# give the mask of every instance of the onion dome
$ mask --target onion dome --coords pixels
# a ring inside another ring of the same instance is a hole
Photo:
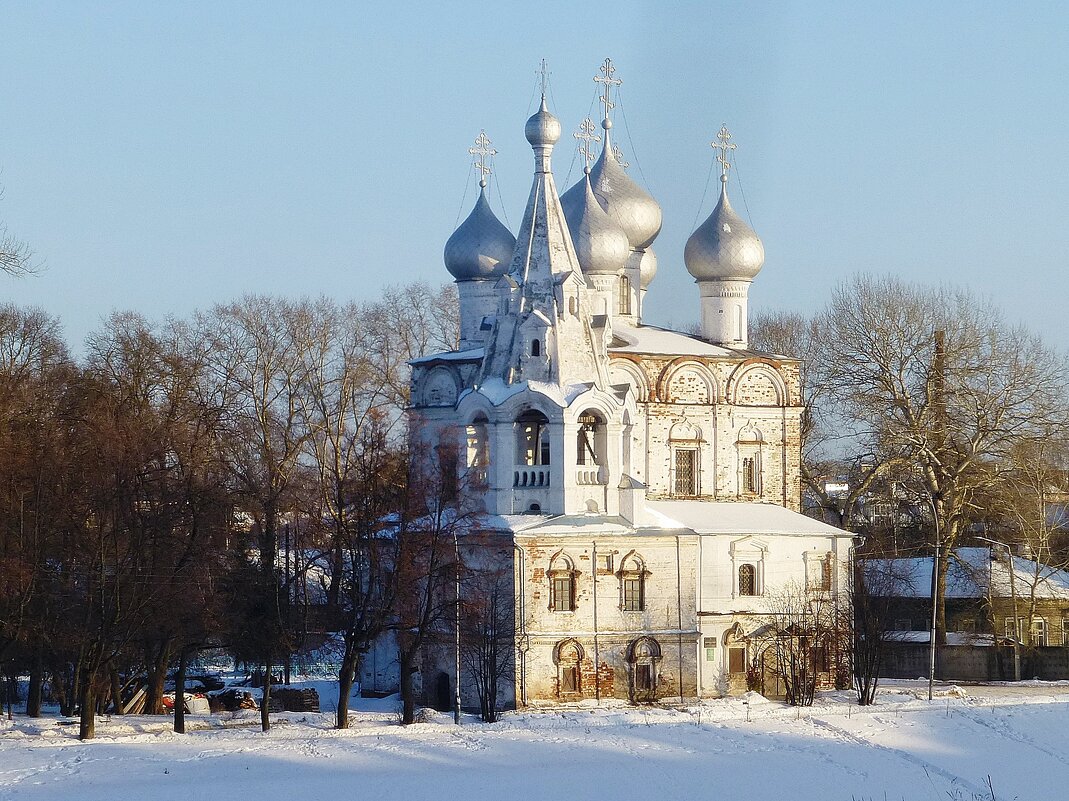
[[[486,198],[485,179],[480,184],[480,193],[473,210],[450,237],[445,245],[444,260],[447,268],[457,281],[498,279],[506,272],[512,257],[516,241],[512,234],[493,213]]]
[[[580,266],[584,274],[619,274],[623,269],[629,256],[629,242],[626,234],[604,211],[593,194],[590,184],[589,170],[582,183],[585,192],[573,197],[573,203],[566,204],[562,199],[562,206]]]
[[[648,288],[656,274],[658,265],[656,255],[651,248],[647,248],[642,254],[639,265],[640,275],[640,288],[644,290]]]
[[[660,231],[662,222],[662,211],[656,201],[629,177],[614,155],[610,139],[611,120],[606,119],[601,122],[605,133],[601,155],[592,167],[589,178],[594,195],[609,216],[626,233],[631,249],[643,249],[652,243]],[[569,189],[562,198],[562,202],[568,202],[569,196],[585,192],[583,180]]]
[[[727,174],[721,176],[722,188],[720,198],[713,212],[690,237],[685,247],[684,258],[687,269],[697,281],[751,281],[761,269],[764,259],[764,250],[762,242],[753,230],[743,221],[730,205],[726,192]]]
[[[560,139],[561,127],[559,120],[550,113],[546,104],[546,99],[543,93],[539,110],[529,118],[525,126],[525,136],[532,147],[552,147]]]

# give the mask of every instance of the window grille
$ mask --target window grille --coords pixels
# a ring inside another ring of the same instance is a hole
[[[644,581],[641,576],[625,578],[623,582],[623,605],[624,611],[643,611],[644,607]]]
[[[676,449],[675,454],[675,495],[682,496],[697,496],[697,449]]]
[[[757,596],[756,569],[753,564],[744,564],[739,567],[739,596]]]

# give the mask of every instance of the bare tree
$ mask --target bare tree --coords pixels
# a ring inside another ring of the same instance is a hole
[[[871,705],[875,701],[886,644],[892,627],[896,600],[903,596],[910,581],[908,563],[889,559],[859,560],[853,567],[854,577],[848,603],[840,605],[837,612],[841,616],[840,628],[854,632],[852,638],[840,638],[839,643],[847,652],[852,668],[853,684],[859,705]]]
[[[513,679],[515,672],[515,593],[511,560],[496,553],[498,549],[484,537],[478,537],[478,545],[470,535],[464,549],[466,566],[461,614],[461,652],[464,665],[479,698],[481,719],[489,723],[497,722],[500,706],[501,685]]]
[[[875,470],[906,470],[913,494],[931,507],[943,549],[954,549],[983,491],[1001,479],[1015,447],[1049,438],[1069,421],[1066,404],[1067,369],[1065,359],[1027,331],[1007,324],[992,304],[959,289],[918,287],[887,278],[858,277],[838,287],[813,326],[822,344],[812,350],[807,379],[820,428],[810,427],[811,446],[869,455]],[[940,560],[937,588],[937,642],[945,643],[945,608],[946,560]]]
[[[209,369],[218,388],[228,451],[227,459],[236,488],[253,519],[257,542],[258,582],[254,592],[256,601],[245,608],[250,617],[240,639],[255,651],[264,669],[263,701],[261,705],[261,727],[266,732],[270,727],[269,709],[273,670],[289,651],[288,631],[284,617],[284,601],[277,561],[280,526],[284,514],[296,505],[290,495],[309,434],[301,413],[301,397],[307,379],[307,350],[315,346],[313,333],[317,325],[315,305],[306,302],[294,303],[260,296],[247,296],[237,303],[218,307],[200,318],[200,327],[208,343]],[[248,574],[239,584],[247,591]]]
[[[9,234],[6,224],[0,223],[0,272],[15,276],[23,276],[35,273],[40,270],[40,265],[33,260],[33,253],[25,242]],[[3,190],[0,188],[0,199],[3,195]]]
[[[762,616],[763,632],[759,645],[764,647],[766,655],[765,669],[770,668],[782,683],[788,705],[812,706],[820,673],[833,673],[841,640],[849,635],[849,627],[844,632],[839,595],[809,588],[793,582],[787,584],[769,596],[768,612]]]

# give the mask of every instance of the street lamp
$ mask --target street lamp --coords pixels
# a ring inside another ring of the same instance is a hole
[[[1010,576],[1010,585],[1013,608],[1014,634],[1013,650],[1014,654],[1014,681],[1020,682],[1021,678],[1020,649],[1021,636],[1020,623],[1015,585],[1015,568],[1011,546],[1005,543],[980,536],[974,538],[1006,549],[1007,553]],[[989,569],[989,584],[991,574]]]

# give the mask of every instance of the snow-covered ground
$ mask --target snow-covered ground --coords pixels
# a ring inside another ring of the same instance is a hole
[[[690,799],[934,801],[987,799],[986,780],[990,776],[998,801],[1048,801],[1069,798],[1069,686],[1033,683],[1025,687],[937,687],[937,698],[929,704],[922,682],[895,682],[882,692],[877,706],[863,709],[849,703],[849,694],[824,695],[812,709],[797,710],[755,696],[676,709],[585,706],[510,714],[492,727],[468,717],[456,728],[450,716],[432,713],[426,722],[402,729],[397,723],[396,698],[359,702],[350,731],[331,730],[331,714],[279,713],[270,734],[259,733],[255,712],[190,717],[188,735],[173,735],[168,718],[142,716],[99,720],[97,741],[78,743],[76,722],[53,717],[0,721],[0,799],[160,800],[241,799],[300,801],[315,798],[374,799],[615,799]],[[332,705],[329,684],[317,681],[326,709]]]

